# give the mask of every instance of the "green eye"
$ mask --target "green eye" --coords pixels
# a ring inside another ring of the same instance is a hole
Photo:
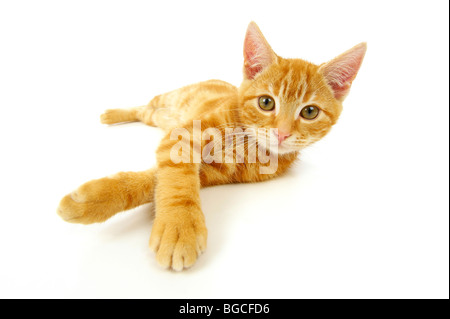
[[[314,106],[306,106],[301,110],[300,115],[304,118],[308,120],[312,120],[316,118],[319,114],[320,110],[318,107]]]
[[[262,110],[269,111],[273,110],[275,107],[275,101],[269,96],[261,96],[259,99],[259,106]]]

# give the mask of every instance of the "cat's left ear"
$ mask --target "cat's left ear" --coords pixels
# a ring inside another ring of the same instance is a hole
[[[323,75],[333,91],[335,98],[342,102],[349,92],[352,82],[355,78],[361,65],[367,49],[366,43],[361,43],[330,61],[320,66],[319,70]]]
[[[268,66],[273,63],[277,61],[277,56],[271,48],[267,41],[258,27],[255,22],[251,22],[248,27],[247,30],[244,43],[244,76],[248,79],[252,79],[264,69]]]

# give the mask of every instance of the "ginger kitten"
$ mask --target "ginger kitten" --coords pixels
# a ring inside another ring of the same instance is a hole
[[[122,172],[115,175],[87,182],[61,200],[57,212],[67,222],[87,224],[105,221],[117,213],[150,202],[155,204],[155,219],[149,244],[161,266],[178,270],[192,266],[200,254],[206,249],[207,231],[199,197],[200,188],[217,184],[256,182],[270,179],[284,173],[297,157],[300,150],[324,137],[336,122],[342,110],[342,104],[361,65],[366,51],[366,43],[361,43],[327,63],[316,65],[300,59],[285,59],[275,54],[255,23],[251,22],[248,27],[244,43],[244,80],[239,88],[218,79],[191,85],[153,98],[147,105],[135,108],[107,110],[100,118],[103,124],[137,121],[162,128],[166,133],[157,150],[157,166],[142,172]]]

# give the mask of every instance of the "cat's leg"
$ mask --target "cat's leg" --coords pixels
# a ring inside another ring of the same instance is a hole
[[[120,123],[133,122],[140,121],[139,114],[145,106],[139,106],[141,107],[136,107],[125,109],[109,109],[104,112],[101,116],[101,123],[106,124],[113,124]]]
[[[177,142],[165,137],[157,151],[158,169],[156,174],[155,199],[155,205],[156,215],[149,243],[150,247],[156,254],[156,259],[161,266],[179,271],[192,266],[198,257],[206,248],[207,234],[204,216],[201,210],[199,193],[200,187],[199,164],[193,163],[184,163],[174,164],[170,157],[170,150]]]
[[[101,116],[101,123],[106,124],[113,124],[139,121],[151,126],[155,126],[167,131],[180,125],[182,121],[180,117],[180,110],[176,109],[172,104],[172,94],[165,94],[154,97],[147,105],[125,109],[107,109]]]
[[[61,201],[57,210],[58,214],[66,221],[74,223],[88,224],[105,221],[117,213],[126,210],[133,208],[152,201],[154,188],[154,169],[140,172],[121,172],[112,176],[93,180],[82,185],[75,191],[65,196]]]
[[[124,109],[107,109],[101,116],[101,123],[106,124],[111,124],[131,122],[142,122],[150,126],[155,126],[163,129],[167,131],[171,128],[175,127],[179,124],[179,120],[177,114],[169,108],[165,107],[159,107],[149,104],[150,105]]]
[[[100,117],[101,123],[106,124],[112,124],[130,122],[135,122],[139,121],[151,126],[160,126],[158,122],[159,113],[167,113],[164,106],[162,102],[161,96],[156,96],[146,105],[142,106],[129,108],[125,109],[109,109],[104,112]]]

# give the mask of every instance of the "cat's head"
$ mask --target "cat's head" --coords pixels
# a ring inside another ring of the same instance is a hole
[[[345,52],[329,62],[319,65],[313,64],[300,59],[284,59],[275,54],[255,23],[251,22],[248,27],[244,44],[244,80],[239,89],[239,97],[241,105],[240,112],[241,120],[248,127],[266,130],[267,138],[272,140],[270,150],[284,154],[298,151],[325,136],[336,122],[342,110],[342,104],[361,65],[366,51],[366,44],[362,43]],[[278,133],[270,132],[271,128],[277,129]]]

